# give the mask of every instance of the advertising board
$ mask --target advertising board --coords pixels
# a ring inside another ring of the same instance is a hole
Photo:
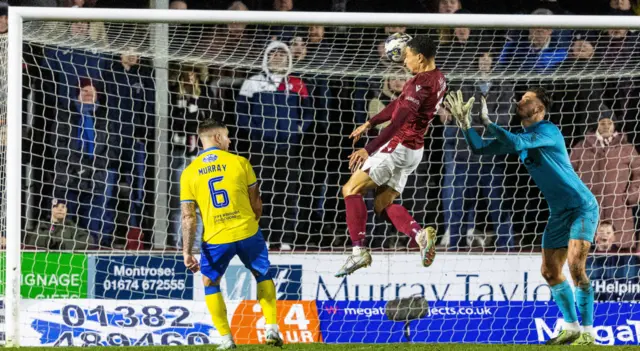
[[[561,324],[560,314],[555,304],[540,301],[518,302],[496,301],[438,301],[430,303],[427,315],[423,318],[407,322],[389,320],[386,315],[386,302],[376,301],[317,301],[320,326],[324,342],[329,343],[395,343],[406,342],[455,343],[537,344],[542,343],[559,333]],[[596,303],[594,327],[597,333],[596,342],[602,345],[640,345],[640,304],[622,303]]]
[[[58,300],[25,300],[21,306],[21,344],[26,346],[126,346],[177,345],[192,345],[218,343],[220,336],[213,324],[211,317],[204,302],[162,299],[158,300],[139,300],[62,299]],[[278,323],[286,343],[305,343],[321,341],[318,316],[315,301],[293,301],[278,301]],[[265,342],[264,326],[265,322],[258,301],[227,302],[227,315],[237,344],[256,344]]]

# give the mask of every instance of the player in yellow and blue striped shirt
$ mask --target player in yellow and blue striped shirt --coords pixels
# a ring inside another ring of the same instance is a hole
[[[257,283],[257,296],[265,318],[266,343],[275,346],[282,346],[283,342],[279,334],[276,317],[276,294],[274,284],[268,272],[270,266],[266,244],[258,224],[262,211],[262,204],[255,173],[247,159],[228,152],[230,142],[226,125],[211,119],[200,123],[198,133],[204,149],[192,163],[183,171],[180,181],[184,263],[193,272],[202,271],[205,289],[205,300],[212,317],[214,325],[224,339],[218,350],[234,349],[235,345],[228,322],[226,306],[219,287],[220,281],[233,257],[237,255],[246,267],[253,273]],[[193,246],[196,229],[196,205],[200,210],[204,224],[204,230],[200,266],[191,251]]]

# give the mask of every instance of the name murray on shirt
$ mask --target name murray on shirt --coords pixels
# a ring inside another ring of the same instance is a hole
[[[226,171],[226,164],[221,164],[223,165],[211,165],[198,169],[198,174],[201,175],[205,175],[207,174]]]

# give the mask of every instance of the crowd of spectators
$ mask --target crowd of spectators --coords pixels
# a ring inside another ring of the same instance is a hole
[[[513,103],[528,85],[541,85],[551,90],[554,101],[548,118],[562,128],[575,170],[599,199],[602,213],[594,250],[602,252],[639,250],[635,212],[640,201],[640,161],[638,147],[640,88],[634,75],[620,75],[638,70],[638,34],[630,30],[578,31],[535,28],[528,30],[474,30],[467,28],[428,30],[400,27],[373,29],[288,26],[250,26],[238,23],[191,29],[178,25],[170,27],[169,50],[176,55],[196,52],[213,64],[171,62],[169,72],[169,131],[156,128],[156,84],[151,59],[138,56],[133,46],[114,55],[89,49],[25,44],[23,124],[27,127],[23,147],[28,179],[24,186],[24,244],[45,249],[101,249],[152,248],[155,207],[168,207],[167,247],[180,247],[179,177],[182,170],[198,155],[197,124],[205,118],[221,118],[230,128],[233,150],[249,158],[260,180],[264,208],[261,226],[273,248],[305,250],[343,245],[347,241],[344,210],[338,191],[349,175],[345,160],[353,147],[347,137],[351,131],[398,97],[408,77],[402,69],[384,57],[383,41],[389,33],[429,34],[439,41],[438,66],[451,76],[449,90],[462,89],[465,98],[486,96],[491,117],[501,125],[518,131],[518,122],[513,117]],[[420,223],[437,226],[442,246],[454,251],[479,247],[483,250],[530,250],[538,248],[548,213],[546,205],[515,156],[492,157],[472,155],[448,113],[441,108],[426,137],[424,160],[401,198]],[[170,1],[170,9],[278,10],[386,11],[457,13],[608,14],[620,16],[635,15],[638,3],[630,0],[594,1],[592,7],[554,1],[398,1],[391,10],[386,2],[332,0],[328,9],[317,2],[297,0],[199,1]],[[368,229],[372,234],[371,246],[378,248],[407,247],[382,220],[371,217]],[[130,3],[95,0],[23,0],[16,4],[32,6],[74,6],[133,7]],[[71,23],[68,34],[92,42],[108,41],[109,30],[103,23]],[[307,69],[349,65],[345,62],[385,71],[383,75],[353,75]],[[154,203],[157,182],[168,181],[167,204]],[[158,179],[156,157],[168,157],[167,180]],[[168,155],[155,155],[156,143],[168,142]],[[6,31],[6,11],[0,11],[0,32]],[[360,43],[357,53],[348,51],[353,42]],[[481,121],[473,119],[473,127],[482,132]],[[373,138],[384,125],[370,132]]]

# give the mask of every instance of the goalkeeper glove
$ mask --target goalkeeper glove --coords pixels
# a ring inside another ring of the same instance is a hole
[[[492,122],[489,118],[488,114],[488,110],[487,106],[486,99],[483,95],[481,98],[481,116],[482,122],[485,127],[489,126]]]
[[[464,104],[462,93],[459,89],[457,92],[447,95],[446,100],[444,104],[456,121],[459,127],[464,130],[468,130],[471,126],[471,119],[470,117],[471,109],[476,98],[472,97]]]

